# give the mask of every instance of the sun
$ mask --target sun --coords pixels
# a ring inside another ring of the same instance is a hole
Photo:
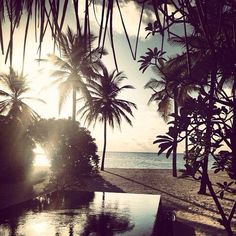
[[[39,166],[38,167],[42,166],[49,167],[51,165],[50,162],[50,161],[47,156],[45,152],[40,145],[37,144],[35,149],[33,150],[34,152],[34,165],[35,167]]]

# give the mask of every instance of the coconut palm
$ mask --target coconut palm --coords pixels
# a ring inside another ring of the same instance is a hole
[[[218,103],[222,105],[227,106],[233,109],[234,106],[232,100],[227,96],[222,96],[224,93],[224,89],[231,80],[231,83],[234,79],[232,71],[233,71],[235,58],[233,58],[232,51],[232,47],[226,47],[219,42],[226,37],[222,32],[221,37],[217,36],[220,33],[213,30],[212,37],[216,39],[210,41],[211,43],[207,40],[203,33],[196,33],[187,37],[188,42],[190,51],[189,56],[191,63],[191,80],[189,77],[188,81],[193,84],[198,85],[200,90],[201,94],[207,98],[210,109],[206,124],[207,130],[207,140],[205,148],[206,151],[202,166],[203,172],[203,176],[201,180],[201,184],[199,192],[205,194],[206,192],[206,185],[208,169],[208,159],[210,147],[211,131],[211,120],[214,104]],[[176,37],[171,40],[174,44],[182,46],[185,44],[186,38],[182,37]],[[185,75],[185,79],[187,82],[187,75]],[[215,29],[213,24],[211,29]],[[213,51],[212,47],[215,48]],[[176,60],[178,63],[178,58]],[[233,90],[232,95],[233,97]],[[230,35],[230,29],[229,32]]]
[[[170,58],[165,64],[162,59],[159,65],[153,68],[159,79],[151,78],[144,87],[147,89],[151,89],[153,92],[149,100],[148,104],[155,102],[159,105],[157,110],[161,115],[166,122],[170,114],[171,113],[175,113],[174,117],[176,118],[178,114],[179,109],[190,96],[189,93],[197,88],[192,84],[185,84],[185,76],[187,72],[186,69],[186,59],[185,55],[178,55],[174,58]],[[173,172],[173,176],[176,177],[177,175],[177,167],[176,163],[177,157],[177,135],[174,139],[175,147],[173,150],[173,158],[172,162],[173,166],[172,170]],[[174,121],[174,124],[177,125],[176,121]],[[173,111],[171,110],[173,105]]]
[[[52,74],[52,76],[58,78],[52,84],[58,84],[59,94],[60,92],[59,105],[59,113],[61,109],[64,102],[68,95],[72,92],[73,96],[72,107],[72,119],[75,120],[76,112],[76,91],[80,91],[85,98],[89,101],[91,101],[91,97],[89,91],[87,87],[87,83],[91,80],[97,75],[95,71],[96,64],[100,62],[100,55],[105,53],[104,50],[97,48],[92,50],[92,44],[95,38],[92,34],[88,39],[88,35],[82,35],[74,34],[72,30],[68,26],[67,34],[61,34],[56,38],[59,47],[61,51],[61,57],[55,55],[49,54],[49,60],[57,67]]]
[[[136,105],[133,103],[119,98],[120,93],[126,89],[133,89],[134,87],[130,85],[125,85],[121,86],[121,84],[126,77],[122,72],[118,72],[114,69],[110,74],[104,65],[101,65],[102,72],[97,82],[91,85],[92,91],[92,106],[90,106],[88,102],[79,110],[82,112],[82,118],[84,117],[89,126],[92,122],[96,123],[98,119],[98,121],[104,123],[104,141],[103,152],[102,157],[101,170],[104,170],[104,165],[106,149],[107,133],[107,123],[113,128],[116,123],[120,128],[122,117],[131,125],[133,124],[128,116],[129,115],[133,116],[132,108],[136,108]]]
[[[25,76],[20,75],[11,68],[9,74],[0,74],[0,83],[5,88],[0,90],[0,114],[6,115],[10,119],[16,119],[21,122],[22,125],[26,125],[40,118],[40,117],[28,104],[23,101],[28,100],[32,100],[36,101],[45,102],[39,98],[24,96],[30,91],[30,87],[29,87]]]

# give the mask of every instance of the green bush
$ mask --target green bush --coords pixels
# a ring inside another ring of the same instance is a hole
[[[92,174],[97,171],[99,159],[98,155],[96,154],[97,150],[97,147],[94,140],[91,136],[89,131],[82,127],[80,127],[79,123],[71,120],[61,119],[55,120],[57,119],[42,119],[34,124],[34,125],[31,129],[31,133],[37,143],[39,143],[45,151],[51,162],[51,169],[53,174],[57,179],[62,181],[64,177],[65,178],[69,176],[72,177],[77,177],[83,175],[88,175]]]
[[[0,162],[0,182],[14,182],[21,181],[26,179],[32,167],[33,159],[33,150],[35,147],[34,143],[28,132],[21,124],[17,119],[10,119],[7,117],[1,116],[0,119]]]

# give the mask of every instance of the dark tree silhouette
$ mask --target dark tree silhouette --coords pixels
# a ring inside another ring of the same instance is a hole
[[[185,59],[185,55],[180,55],[175,58],[171,58],[167,61],[161,57],[157,58],[159,63],[150,61],[149,55],[145,56],[138,62],[141,62],[141,68],[145,69],[152,64],[154,72],[155,72],[159,78],[157,79],[152,78],[145,86],[146,89],[151,89],[153,92],[150,99],[148,103],[155,102],[159,105],[157,110],[161,115],[166,122],[171,115],[174,119],[174,124],[175,128],[178,125],[175,119],[179,112],[179,108],[184,105],[185,101],[190,98],[190,93],[197,89],[193,84],[185,83],[183,76],[186,74],[186,64],[185,60],[181,63],[178,61]],[[171,150],[173,154],[172,168],[174,177],[178,176],[177,175],[177,163],[176,165],[177,157],[177,135],[174,135],[173,142],[175,145]],[[157,52],[157,48],[155,48],[153,53]],[[173,111],[171,111],[172,104],[173,102]],[[162,153],[162,147],[159,152]]]
[[[94,141],[89,132],[84,128],[80,127],[79,123],[71,120],[59,119],[60,120],[51,119],[47,120],[43,119],[34,124],[31,128],[31,134],[34,139],[37,143],[40,143],[48,156],[51,162],[51,167],[53,174],[53,178],[59,184],[63,187],[69,180],[79,176],[86,175],[90,175],[96,172],[99,159],[98,155],[96,154],[97,150],[97,147]]]
[[[92,34],[88,35],[82,35],[74,34],[72,30],[68,26],[67,34],[63,34],[63,33],[56,37],[56,41],[58,44],[61,51],[61,57],[55,55],[49,54],[49,60],[58,68],[50,75],[57,78],[52,84],[58,84],[59,94],[59,113],[63,104],[68,95],[72,92],[72,119],[75,120],[76,118],[76,92],[80,91],[87,101],[91,102],[91,97],[87,87],[87,83],[98,76],[95,71],[96,64],[100,63],[100,56],[106,52],[98,48],[94,49],[92,48],[92,44],[95,38]]]
[[[24,127],[20,121],[16,119],[9,119],[4,116],[0,116],[0,128],[1,132],[0,139],[0,183],[12,182],[16,182],[26,180],[29,176],[31,171],[33,160],[34,155],[33,150],[35,146],[33,141],[29,134],[28,130]]]
[[[0,113],[7,116],[10,119],[16,119],[20,121],[24,125],[28,125],[39,118],[39,115],[28,105],[23,101],[36,101],[45,102],[38,98],[32,97],[28,97],[26,93],[30,91],[30,88],[28,84],[25,76],[20,75],[11,68],[9,74],[0,74],[0,83],[4,89],[0,89]]]
[[[110,74],[107,69],[104,65],[101,65],[102,72],[99,77],[97,82],[91,85],[92,102],[92,106],[87,103],[81,108],[79,112],[82,112],[82,116],[89,125],[94,121],[94,125],[98,120],[104,123],[104,144],[102,157],[101,170],[104,170],[105,155],[106,151],[107,131],[107,123],[113,128],[116,123],[120,127],[122,118],[124,118],[131,126],[132,124],[130,118],[126,115],[130,114],[133,117],[132,108],[136,108],[136,105],[133,103],[119,98],[120,93],[126,89],[133,89],[133,86],[129,85],[125,85],[121,86],[121,84],[125,78],[126,78],[122,72],[117,73],[115,69]]]

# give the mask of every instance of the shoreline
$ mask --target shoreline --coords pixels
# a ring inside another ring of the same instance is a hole
[[[106,168],[105,171],[100,171],[98,176],[91,178],[85,178],[78,180],[67,188],[80,191],[118,192],[149,194],[160,194],[164,208],[175,212],[177,220],[175,224],[175,231],[179,231],[178,223],[194,229],[195,231],[195,235],[217,235],[226,235],[224,230],[217,220],[220,217],[211,196],[205,196],[197,194],[199,186],[199,182],[190,178],[180,178],[181,173],[178,171],[178,178],[172,177],[172,169],[136,169]],[[48,177],[34,182],[32,190],[26,183],[16,184],[13,186],[8,185],[8,188],[0,186],[0,191],[4,190],[5,194],[1,194],[0,201],[0,209],[3,208],[3,203],[5,198],[5,206],[13,205],[34,197],[44,192],[48,183]],[[210,171],[210,178],[215,188],[215,183],[227,180],[227,174],[224,173],[214,174]],[[221,201],[223,207],[229,211],[231,205],[234,199],[234,195],[226,193],[224,201]],[[232,223],[234,231],[236,230],[236,216],[235,215]],[[45,170],[45,168],[41,168],[41,171]]]

